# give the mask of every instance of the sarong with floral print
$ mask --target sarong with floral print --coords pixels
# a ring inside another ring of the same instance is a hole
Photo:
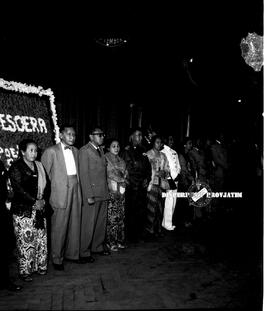
[[[125,196],[123,195],[113,193],[109,193],[110,198],[108,206],[108,211],[107,232],[107,240],[110,246],[115,245],[119,244],[117,243],[123,244],[125,239],[124,225],[125,211]]]
[[[48,255],[47,244],[47,229],[46,220],[44,219],[45,229],[36,229],[34,225],[35,216],[37,211],[33,210],[30,218],[22,216],[13,215],[13,221],[17,247],[18,257],[18,263],[19,275],[29,275],[35,272],[41,273],[47,271],[47,259]]]

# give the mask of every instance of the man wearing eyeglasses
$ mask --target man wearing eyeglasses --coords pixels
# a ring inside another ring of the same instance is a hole
[[[92,253],[93,254],[109,255],[110,253],[105,244],[105,240],[107,217],[107,200],[109,199],[109,195],[106,176],[106,164],[104,154],[101,147],[103,143],[105,135],[100,127],[94,127],[90,132],[89,136],[90,140],[87,144],[80,149],[79,154],[79,167],[81,182],[83,201],[82,212],[81,235],[81,240],[80,255],[81,259],[89,262],[93,261]]]

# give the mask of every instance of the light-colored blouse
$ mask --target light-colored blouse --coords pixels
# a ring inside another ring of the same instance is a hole
[[[169,176],[170,169],[169,164],[169,163],[165,154],[159,151],[155,151],[153,148],[146,153],[152,168],[152,176],[150,184],[157,185],[159,185],[159,177],[156,172],[163,171],[161,170],[165,171],[165,178]]]

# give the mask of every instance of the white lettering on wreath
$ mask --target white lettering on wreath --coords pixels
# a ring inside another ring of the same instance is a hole
[[[27,132],[48,133],[47,128],[44,119],[40,118],[36,118],[29,116],[21,116],[17,115],[13,117],[9,114],[0,114],[0,130],[12,132],[17,132],[15,131],[23,132]]]
[[[17,144],[15,148],[13,147],[8,148],[0,147],[0,159],[2,156],[3,153],[6,159],[7,165],[10,166],[12,162],[18,158],[18,146]]]

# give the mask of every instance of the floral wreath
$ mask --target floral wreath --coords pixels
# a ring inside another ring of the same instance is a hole
[[[22,83],[11,81],[7,81],[1,78],[0,79],[0,87],[6,90],[9,90],[22,93],[32,94],[36,94],[40,96],[40,97],[44,95],[49,96],[50,106],[50,107],[52,114],[52,118],[54,127],[55,139],[56,143],[60,141],[59,133],[59,127],[57,124],[57,118],[56,107],[54,103],[55,97],[52,90],[50,88],[48,89],[44,89],[40,86],[36,87],[37,86],[27,85],[23,83]]]

